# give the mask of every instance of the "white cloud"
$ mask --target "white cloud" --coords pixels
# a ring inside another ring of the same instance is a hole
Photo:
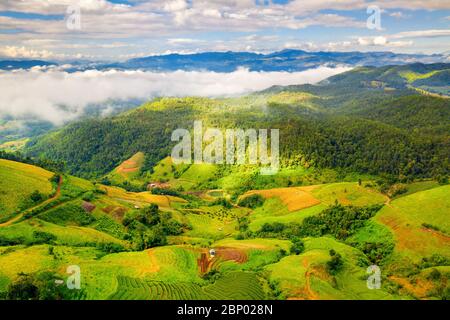
[[[409,17],[409,15],[407,15],[404,13],[400,11],[397,11],[389,13],[389,16],[399,19],[403,19]]]
[[[450,29],[433,29],[431,30],[424,30],[410,31],[402,32],[395,34],[390,37],[394,38],[420,38],[425,37],[423,38],[444,37],[450,37]]]
[[[377,36],[375,37],[360,37],[357,39],[357,43],[362,46],[367,46],[394,47],[401,47],[410,46],[414,43],[411,41],[392,41],[388,39],[390,38],[383,36]]]
[[[167,40],[167,43],[171,45],[179,45],[194,44],[201,43],[205,41],[199,39],[183,38],[172,38]]]
[[[365,10],[369,4],[376,4],[384,11],[395,17],[405,17],[407,12],[420,9],[431,10],[443,10],[450,9],[450,0],[342,0],[338,1],[326,0],[292,0],[283,5],[269,1],[271,5],[256,5],[255,0],[129,0],[133,5],[114,4],[106,0],[0,0],[0,10],[65,15],[68,5],[79,3],[81,10],[81,30],[75,32],[67,29],[64,20],[19,19],[8,17],[0,17],[0,30],[15,30],[15,32],[0,33],[0,47],[9,46],[24,47],[34,51],[57,51],[69,56],[80,53],[84,55],[98,56],[99,60],[136,55],[140,53],[125,47],[120,46],[106,52],[106,47],[99,47],[96,43],[103,41],[133,43],[140,46],[144,41],[148,46],[140,51],[161,51],[179,49],[186,51],[210,51],[204,42],[185,41],[189,38],[201,38],[201,33],[210,32],[216,39],[209,38],[208,44],[224,50],[246,50],[265,51],[274,50],[271,41],[252,42],[248,40],[244,43],[229,41],[229,37],[224,37],[222,33],[243,32],[256,33],[267,30],[269,31],[286,29],[299,30],[314,26],[330,27],[330,33],[334,32],[331,27],[357,28],[362,29],[366,28],[366,17]],[[60,42],[62,46],[52,47],[44,42],[39,45],[38,40],[52,39]],[[398,47],[407,46],[410,42],[392,40],[387,43]],[[31,39],[37,40],[31,49],[23,42]],[[343,15],[339,11],[353,11],[361,15]],[[347,40],[337,34],[336,42]],[[327,13],[323,10],[339,10],[338,13]],[[221,43],[213,43],[221,39],[225,41]],[[289,39],[285,37],[280,46]],[[385,36],[388,40],[393,39]]]
[[[12,58],[17,59],[46,59],[50,60],[55,59],[59,60],[74,59],[91,59],[96,57],[90,55],[76,54],[70,54],[55,53],[51,51],[47,50],[43,50],[33,49],[22,46],[6,46],[4,47],[0,47],[0,57]]]
[[[28,118],[47,120],[59,125],[67,120],[73,119],[83,114],[85,108],[90,104],[101,104],[112,100],[149,99],[156,96],[221,96],[236,95],[264,89],[273,85],[285,85],[309,83],[315,83],[335,74],[350,70],[348,67],[331,68],[323,66],[318,68],[295,73],[281,72],[253,72],[243,69],[230,73],[200,72],[193,72],[179,71],[167,73],[160,73],[137,71],[100,71],[94,70],[72,73],[68,73],[57,70],[48,70],[36,69],[29,71],[4,72],[0,74],[0,86],[2,90],[2,97],[0,101],[0,117],[8,115],[17,119]]]

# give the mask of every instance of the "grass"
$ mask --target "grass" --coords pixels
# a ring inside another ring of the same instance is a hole
[[[214,239],[219,239],[224,238],[231,235],[236,232],[237,222],[233,219],[228,219],[220,220],[213,217],[208,214],[188,214],[185,216],[192,229],[188,231],[184,234],[191,237],[204,237]]]
[[[320,185],[313,189],[312,189],[311,193],[325,205],[333,205],[336,200],[340,203],[344,205],[365,206],[384,203],[388,198],[377,191],[358,185],[358,183],[350,182],[344,182],[342,183],[337,183]]]
[[[264,299],[265,294],[255,274],[244,272],[231,272],[219,279],[213,284],[202,287],[198,284],[186,282],[179,282],[175,283],[150,280],[143,280],[126,277],[118,277],[118,290],[109,298],[119,300],[216,300],[257,300]]]
[[[60,246],[55,246],[54,251],[57,257],[56,259],[49,254],[47,245],[24,248],[15,248],[12,252],[5,254],[0,254],[0,279],[5,279],[0,282],[4,287],[0,287],[0,292],[5,290],[7,283],[16,277],[19,272],[31,273],[46,270],[55,270],[63,276],[67,278],[66,269],[68,265],[80,265],[82,289],[86,291],[86,299],[106,299],[114,293],[119,285],[117,280],[118,276],[137,278],[144,277],[149,280],[169,282],[186,282],[203,284],[205,282],[198,277],[196,261],[196,254],[192,251],[177,247],[164,247],[138,252],[126,252],[108,255],[98,259],[99,251],[93,248],[79,248]]]
[[[441,71],[439,70],[435,70],[437,71],[432,71],[428,73],[423,74],[410,71],[403,71],[399,73],[400,76],[407,80],[408,83],[412,83],[417,80],[421,79],[425,79],[430,77]]]
[[[395,251],[405,255],[414,261],[417,261],[423,257],[435,254],[439,254],[450,257],[450,221],[449,217],[450,209],[450,201],[448,195],[450,191],[450,185],[440,187],[418,192],[396,199],[382,209],[375,217],[375,221],[385,225],[391,230],[394,235],[396,243]],[[423,227],[424,223],[437,226],[443,232],[437,232]]]
[[[267,199],[273,198],[275,197],[280,199],[290,212],[296,211],[317,205],[321,202],[313,196],[308,190],[301,187],[293,187],[289,188],[280,188],[264,190],[256,190],[250,191],[246,193],[242,196],[244,198],[254,194],[258,194],[262,196]]]
[[[431,180],[427,181],[420,181],[411,183],[406,185],[407,191],[393,198],[397,198],[409,195],[418,192],[427,190],[438,187],[440,186],[438,182]]]
[[[29,202],[29,196],[36,190],[48,197],[52,192],[53,188],[49,180],[53,175],[53,173],[38,167],[30,165],[7,160],[0,159],[0,221],[6,221],[18,211],[21,209],[32,206]]]
[[[269,250],[280,249],[289,250],[291,242],[287,240],[269,239],[254,239],[238,240],[227,238],[214,242],[211,247],[230,247],[238,249],[248,250],[252,249],[257,250]]]
[[[203,200],[194,201],[191,206],[184,206],[188,201],[176,197],[129,192],[121,188],[95,185],[89,181],[70,176],[64,176],[60,197],[49,207],[33,216],[0,228],[0,237],[4,239],[21,239],[21,243],[33,242],[35,231],[47,232],[55,236],[52,255],[48,245],[0,247],[0,294],[19,272],[53,271],[66,278],[67,265],[79,265],[82,273],[82,287],[88,299],[263,299],[273,297],[270,288],[275,287],[279,298],[300,299],[391,299],[400,297],[387,292],[397,292],[404,297],[426,298],[439,296],[432,292],[438,287],[428,279],[431,269],[420,269],[412,263],[420,263],[422,258],[437,254],[450,258],[449,186],[439,186],[434,181],[421,181],[407,185],[407,192],[389,202],[387,197],[372,189],[361,186],[356,182],[318,184],[322,178],[334,182],[336,172],[326,170],[315,177],[313,170],[303,168],[283,169],[273,177],[255,176],[255,168],[246,165],[230,168],[206,165],[173,166],[170,158],[165,158],[155,168],[152,179],[167,179],[171,187],[182,186],[202,194]],[[345,205],[364,206],[385,203],[383,209],[343,243],[328,237],[304,238],[305,250],[299,255],[289,255],[291,241],[274,239],[255,239],[237,240],[233,238],[238,232],[237,217],[248,216],[250,231],[256,231],[265,223],[301,223],[304,218],[317,214],[337,201]],[[136,252],[130,251],[108,254],[95,247],[102,243],[120,244],[126,249],[132,247],[129,242],[122,240],[127,231],[121,222],[125,213],[146,206],[154,202],[164,211],[170,211],[176,220],[192,227],[181,235],[168,237],[169,245]],[[20,194],[23,181],[44,185],[50,194],[53,190],[48,178],[52,177],[52,173],[35,167],[0,160],[0,177],[4,176],[13,184],[15,193]],[[382,264],[382,290],[368,290],[366,284],[368,259],[360,250],[366,242],[395,244],[395,250]],[[221,197],[229,197],[234,190],[245,185],[256,188],[243,196],[257,193],[267,198],[263,205],[253,210],[239,207],[227,208],[220,205],[205,205],[206,201]],[[215,248],[217,255],[208,263],[207,270],[217,270],[220,276],[214,281],[204,280],[201,275],[197,259],[211,248]],[[327,269],[331,248],[341,254],[344,262],[343,267],[336,275],[331,275]],[[97,207],[88,214],[82,207],[82,195],[97,188],[104,190],[107,194],[93,193],[92,203]],[[0,204],[6,207],[16,194],[1,198],[5,189],[0,189]],[[448,266],[435,266],[444,274],[448,279]],[[135,164],[130,162],[122,165],[123,169],[133,169]],[[279,183],[296,186],[281,188]],[[396,291],[390,290],[397,285],[403,286]],[[348,176],[350,182],[359,176]],[[401,267],[404,272],[394,272]]]
[[[0,286],[0,292],[5,291],[9,282],[17,277],[20,272],[27,273],[32,273],[41,270],[47,270],[55,268],[57,264],[53,257],[48,254],[48,246],[44,245],[37,246],[18,248],[13,248],[11,252],[0,254],[0,278],[5,278],[1,283],[3,287]],[[4,249],[1,246],[0,250]]]
[[[0,150],[6,151],[9,152],[16,152],[22,149],[26,144],[29,140],[29,138],[23,138],[25,139],[21,139],[12,141],[8,141],[1,144],[0,145]]]
[[[348,243],[366,243],[364,242],[373,243],[393,243],[393,234],[386,226],[376,222],[372,220],[369,220],[364,227],[360,229],[354,234],[345,241]]]
[[[94,229],[85,227],[68,226],[64,227],[35,218],[33,218],[22,222],[5,227],[0,228],[0,236],[10,239],[16,239],[20,237],[24,238],[25,241],[31,241],[33,238],[33,231],[40,231],[50,233],[57,237],[56,243],[60,245],[78,246],[91,245],[95,245],[98,243],[112,243],[125,244],[125,242],[103,232],[98,231]]]
[[[318,98],[318,97],[306,92],[290,92],[284,91],[270,96],[267,101],[269,103],[274,103],[294,105],[300,105],[310,107],[315,110],[318,110],[314,107],[310,106],[309,101],[314,98]]]
[[[203,290],[207,296],[208,299],[217,300],[261,300],[265,299],[266,295],[255,273],[249,272],[229,272],[217,280],[214,284],[204,287]]]
[[[149,176],[152,181],[160,182],[167,181],[171,181],[178,178],[181,174],[189,168],[189,164],[174,164],[172,158],[169,156],[157,163],[157,165],[153,167],[153,173]]]
[[[178,179],[172,182],[175,187],[182,187],[185,191],[192,190],[193,188],[200,189],[211,189],[208,184],[213,181],[217,171],[217,166],[213,164],[193,164],[185,171],[184,171]]]
[[[121,269],[120,274],[132,277],[143,278],[160,281],[183,282],[192,282],[203,283],[198,275],[197,262],[197,253],[179,246],[165,246],[163,247],[158,247],[139,252],[125,252],[108,255],[102,258],[98,263],[111,266],[115,266]],[[115,273],[110,276],[116,277]]]
[[[118,300],[199,300],[207,298],[199,285],[194,283],[168,283],[160,281],[148,280],[119,276],[118,279],[118,287],[116,292],[109,297],[109,299]]]
[[[249,227],[251,231],[256,231],[260,229],[265,223],[271,223],[278,222],[287,224],[295,222],[296,223],[300,223],[307,217],[315,215],[319,213],[327,207],[321,204],[300,210],[292,212],[290,212],[286,206],[277,198],[270,198],[260,207],[254,210],[254,212],[249,216],[250,222]]]
[[[396,298],[383,290],[371,290],[367,288],[366,281],[365,267],[361,267],[358,262],[363,254],[356,249],[339,242],[331,238],[323,237],[321,238],[309,238],[305,239],[305,252],[297,256],[289,256],[284,258],[277,263],[267,266],[266,270],[270,272],[270,281],[276,284],[281,291],[282,297],[290,299],[388,299]],[[326,267],[326,262],[330,260],[329,249],[333,249],[343,257],[344,263],[343,268],[334,276],[330,275]]]
[[[47,211],[39,215],[39,218],[45,221],[64,226],[68,225],[77,226],[85,226],[90,224],[94,222],[95,218],[89,213],[85,211],[82,207],[82,201],[76,200],[61,205]]]
[[[135,182],[140,185],[143,183],[139,177],[141,169],[145,159],[144,153],[138,152],[128,159],[123,162],[108,175],[108,177],[112,183],[118,184],[126,181]]]
[[[171,208],[171,203],[174,202],[184,203],[187,201],[178,197],[162,195],[154,195],[149,192],[139,192],[141,193],[128,192],[121,188],[117,187],[101,186],[100,188],[106,191],[108,197],[113,199],[120,200],[130,203],[139,207],[143,207],[152,203],[156,204],[160,207],[168,209]]]
[[[387,201],[387,197],[374,190],[360,186],[355,182],[343,182],[341,183],[336,183],[298,187],[267,189],[268,190],[253,190],[246,193],[241,197],[245,197],[254,194],[259,194],[266,198],[264,205],[254,210],[250,216],[250,230],[254,231],[259,230],[264,223],[271,223],[275,222],[288,223],[296,222],[301,223],[306,217],[318,214],[336,201],[344,205],[364,206],[383,203]]]

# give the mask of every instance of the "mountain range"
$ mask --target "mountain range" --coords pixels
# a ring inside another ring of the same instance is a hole
[[[281,51],[267,54],[248,52],[209,52],[189,54],[176,54],[158,55],[136,58],[123,62],[94,62],[82,61],[65,62],[59,64],[72,64],[65,69],[69,72],[92,69],[103,70],[108,69],[131,70],[138,69],[152,71],[167,71],[184,70],[188,71],[201,70],[220,72],[232,72],[239,68],[246,68],[252,71],[275,71],[296,72],[318,67],[323,65],[334,66],[342,65],[357,66],[379,66],[408,64],[418,62],[427,63],[448,62],[448,55],[442,54],[425,55],[421,54],[401,54],[389,52],[309,52],[301,50],[288,49]],[[0,60],[0,70],[28,69],[35,66],[45,66],[58,65],[58,63],[38,60]]]

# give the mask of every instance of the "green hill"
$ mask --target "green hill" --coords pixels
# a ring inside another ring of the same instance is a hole
[[[38,167],[26,164],[0,159],[0,222],[4,222],[13,215],[18,212],[38,204],[48,198],[55,189],[50,181],[53,175],[53,173]],[[32,197],[34,191],[39,193]]]
[[[169,155],[174,144],[170,140],[172,131],[180,127],[192,130],[194,120],[203,120],[204,127],[235,128],[280,128],[281,158],[283,166],[343,169],[361,173],[403,175],[414,177],[429,177],[448,174],[446,161],[449,157],[448,138],[449,99],[422,95],[407,87],[413,76],[404,76],[409,72],[434,72],[438,74],[449,66],[445,64],[425,65],[418,64],[398,67],[360,68],[329,78],[317,86],[300,86],[278,87],[245,97],[228,99],[186,98],[161,98],[146,104],[141,107],[110,118],[83,120],[28,142],[24,149],[27,154],[33,156],[44,156],[53,160],[65,162],[71,173],[90,178],[97,178],[107,174],[138,152],[145,153],[145,160],[140,171],[140,176],[149,177],[154,167]],[[186,181],[190,179],[188,171]]]

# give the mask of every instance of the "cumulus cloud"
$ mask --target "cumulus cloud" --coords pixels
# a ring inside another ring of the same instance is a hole
[[[59,60],[74,59],[91,59],[95,57],[91,55],[86,55],[78,53],[74,54],[70,54],[56,53],[52,51],[45,49],[41,50],[30,48],[23,46],[7,46],[3,47],[0,47],[0,57],[3,57],[17,59],[55,59]]]
[[[193,72],[179,71],[167,73],[161,73],[138,71],[118,71],[114,70],[104,71],[91,70],[82,72],[70,73],[59,70],[44,70],[36,68],[30,71],[24,70],[0,73],[0,86],[2,90],[0,101],[0,117],[9,116],[18,119],[24,118],[46,120],[58,125],[78,117],[83,114],[86,107],[93,104],[107,104],[113,100],[149,99],[156,96],[209,96],[214,97],[236,95],[264,89],[273,85],[285,85],[311,83],[315,83],[335,74],[349,70],[348,66],[333,68],[323,66],[318,68],[295,73],[281,72],[252,72],[243,68],[227,74],[211,72]]]
[[[410,46],[414,43],[411,41],[393,41],[384,36],[377,36],[375,37],[361,37],[357,39],[358,44],[362,46],[371,46],[390,47],[401,47]]]

